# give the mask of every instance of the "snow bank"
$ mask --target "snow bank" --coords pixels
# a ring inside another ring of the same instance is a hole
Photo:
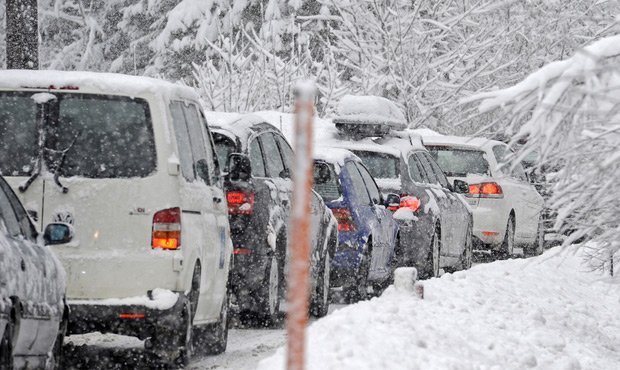
[[[310,326],[308,336],[308,369],[613,369],[620,365],[620,318],[618,311],[620,300],[620,283],[590,272],[580,265],[581,254],[555,248],[536,258],[502,261],[476,266],[468,271],[449,274],[424,282],[425,300],[417,299],[413,293],[391,287],[380,297],[341,309]],[[284,349],[280,348],[273,357],[260,362],[259,369],[284,369]]]

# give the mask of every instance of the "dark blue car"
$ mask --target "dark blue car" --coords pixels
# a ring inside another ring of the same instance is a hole
[[[332,148],[318,148],[315,155],[314,178],[314,188],[323,198],[326,204],[332,211],[338,222],[339,240],[332,262],[332,286],[342,286],[347,300],[352,301],[366,298],[370,286],[374,292],[380,291],[391,282],[396,261],[396,247],[398,243],[398,226],[391,213],[386,209],[383,197],[373,178],[360,159],[350,151]]]

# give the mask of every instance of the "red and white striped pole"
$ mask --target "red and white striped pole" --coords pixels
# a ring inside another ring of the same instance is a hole
[[[295,167],[293,182],[293,193],[290,230],[290,240],[289,244],[290,252],[288,287],[287,324],[287,370],[303,370],[305,366],[305,330],[308,322],[309,302],[310,235],[311,229],[310,219],[311,209],[311,192],[313,180],[312,132],[314,120],[314,101],[316,88],[313,82],[305,81],[297,84],[294,91],[296,99],[295,106]]]

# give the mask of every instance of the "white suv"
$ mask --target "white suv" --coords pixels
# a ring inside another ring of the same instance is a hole
[[[529,181],[520,163],[513,164],[509,163],[511,155],[507,145],[501,142],[482,138],[474,138],[442,136],[424,137],[424,143],[433,157],[451,181],[458,179],[466,181],[469,185],[469,192],[466,196],[467,202],[472,209],[474,225],[473,232],[477,247],[482,247],[497,252],[504,257],[516,254],[541,254],[543,249],[543,229],[541,225],[541,214],[544,203],[543,199]]]
[[[12,186],[39,227],[50,222],[70,224],[75,234],[71,242],[53,246],[68,273],[67,300],[71,313],[68,331],[72,334],[95,331],[120,333],[146,339],[146,347],[167,363],[187,362],[195,344],[208,352],[222,352],[226,348],[228,300],[227,282],[232,252],[226,202],[211,136],[192,89],[149,78],[97,73],[42,71],[1,71],[0,76],[0,159],[0,171]]]

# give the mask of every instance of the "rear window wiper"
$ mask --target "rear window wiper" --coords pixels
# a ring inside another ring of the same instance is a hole
[[[82,131],[79,131],[74,137],[71,143],[64,149],[59,151],[54,151],[57,153],[61,153],[60,159],[58,161],[55,165],[54,172],[54,183],[61,189],[62,193],[68,193],[69,189],[61,183],[59,178],[62,167],[63,166],[68,152],[72,149],[80,135]]]

